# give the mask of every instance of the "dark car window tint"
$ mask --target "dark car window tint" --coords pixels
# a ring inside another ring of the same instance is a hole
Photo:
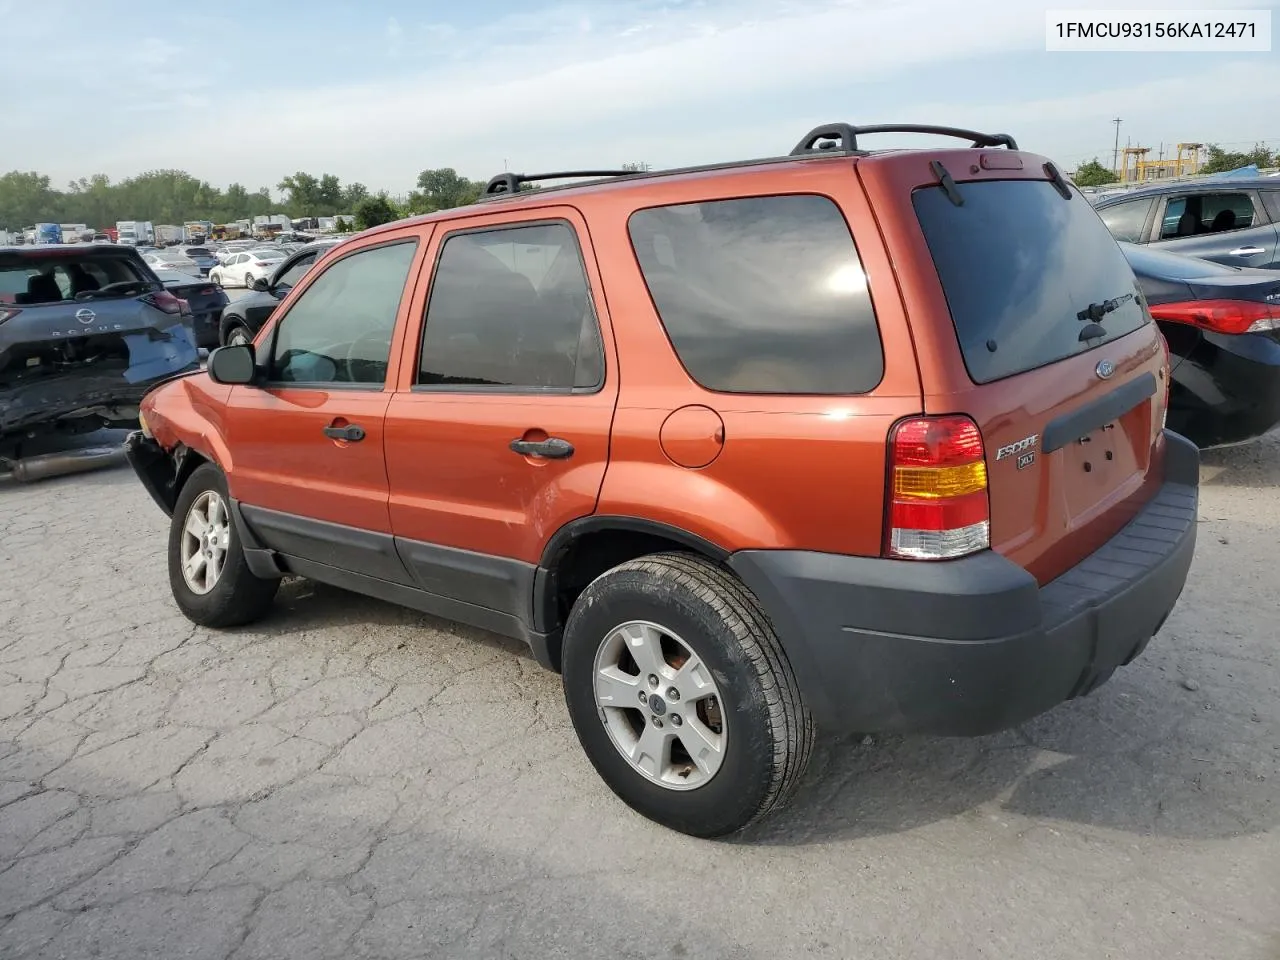
[[[387,371],[391,338],[409,270],[417,245],[415,240],[360,251],[331,264],[301,295],[281,321],[275,334],[270,379],[280,382],[324,382],[384,384]]]
[[[277,276],[275,280],[275,285],[281,287],[293,287],[310,268],[316,260],[316,254],[311,254],[300,258]]]
[[[467,385],[546,389],[591,388],[603,381],[603,357],[597,322],[575,231],[564,223],[552,223],[462,234],[447,238],[440,253],[426,315],[418,382],[422,385]]]
[[[636,211],[629,220],[629,233],[646,283],[670,341],[690,376],[707,389],[732,393],[857,394],[872,390],[882,378],[884,365],[882,345],[862,266],[843,215],[830,199],[810,194],[712,201]]]
[[[1172,197],[1167,202],[1161,224],[1160,239],[1174,239],[1246,228],[1252,226],[1256,218],[1252,201],[1246,192],[1224,192],[1220,193],[1206,193]]]
[[[940,186],[917,189],[912,199],[946,298],[967,369],[974,383],[984,383],[1030,370],[1108,343],[1144,325],[1149,319],[1139,301],[1134,276],[1119,247],[1087,201],[1075,191],[1065,200],[1049,182],[1040,180],[1011,180],[961,184],[962,206],[954,205]],[[1120,302],[1099,320],[1106,335],[1081,342],[1081,310],[1111,300]]]
[[[1099,211],[1100,216],[1110,232],[1117,240],[1124,241],[1139,242],[1145,238],[1143,229],[1155,199],[1148,198],[1119,203]]]
[[[1270,218],[1273,223],[1280,223],[1280,189],[1271,189],[1261,191],[1261,196]]]

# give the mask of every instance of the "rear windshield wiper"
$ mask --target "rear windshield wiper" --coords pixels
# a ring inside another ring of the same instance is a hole
[[[1134,293],[1128,293],[1119,297],[1103,301],[1099,303],[1092,303],[1084,309],[1078,312],[1077,317],[1082,322],[1086,321],[1099,322],[1108,314],[1117,310],[1125,303],[1135,298]]]

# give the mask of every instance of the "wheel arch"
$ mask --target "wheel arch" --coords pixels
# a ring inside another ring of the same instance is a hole
[[[561,527],[547,542],[534,577],[532,625],[536,638],[535,651],[540,662],[559,673],[561,666],[561,647],[563,628],[569,609],[580,594],[597,576],[622,563],[653,553],[681,551],[699,555],[722,565],[731,552],[721,545],[676,526],[643,518],[619,515],[594,515],[574,520]]]

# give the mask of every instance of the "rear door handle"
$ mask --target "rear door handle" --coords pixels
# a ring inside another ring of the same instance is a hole
[[[366,434],[361,426],[354,424],[350,424],[343,426],[327,426],[322,429],[325,436],[335,440],[341,440],[349,442],[358,442],[364,439]]]
[[[553,437],[540,441],[529,441],[518,439],[510,441],[509,447],[512,451],[523,456],[547,459],[564,459],[570,457],[574,452],[574,446],[569,442],[561,438]]]
[[[1240,247],[1230,251],[1229,255],[1236,256],[1255,256],[1264,253],[1265,249],[1259,246],[1247,246]]]

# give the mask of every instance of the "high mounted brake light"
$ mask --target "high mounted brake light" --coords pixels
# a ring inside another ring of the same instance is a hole
[[[960,557],[990,547],[988,486],[983,440],[976,424],[966,416],[912,417],[899,423],[891,433],[889,454],[888,513],[885,553],[894,558],[934,560]]]
[[[1260,333],[1280,330],[1280,305],[1249,301],[1225,300],[1199,300],[1152,305],[1149,310],[1155,319],[1186,324],[1213,332],[1227,334]]]

